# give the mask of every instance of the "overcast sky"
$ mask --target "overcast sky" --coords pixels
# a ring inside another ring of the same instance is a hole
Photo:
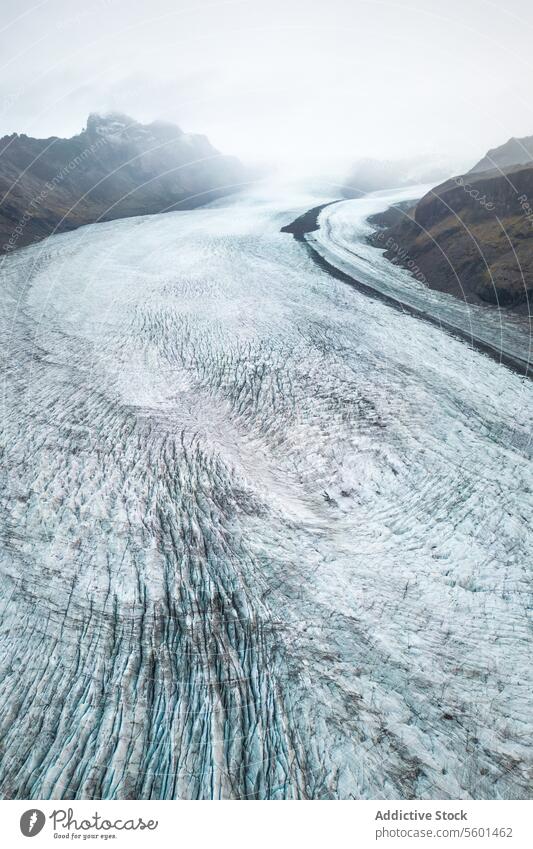
[[[74,134],[84,127],[88,112],[117,109],[143,121],[158,118],[174,121],[186,130],[206,133],[217,148],[249,160],[328,161],[368,156],[387,158],[425,154],[471,162],[512,135],[533,135],[532,69],[533,1],[505,0],[505,4],[480,0],[299,0],[145,0],[2,0],[2,23],[0,27],[0,134],[16,131],[41,136]]]

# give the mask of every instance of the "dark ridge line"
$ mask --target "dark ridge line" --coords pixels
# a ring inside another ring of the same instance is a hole
[[[307,233],[313,232],[319,229],[318,220],[318,216],[323,209],[340,201],[335,200],[317,206],[307,211],[298,217],[292,222],[282,227],[280,232],[292,234],[296,240],[308,244],[304,238]]]
[[[307,233],[311,233],[319,229],[318,220],[319,214],[324,208],[340,201],[331,201],[313,208],[302,214],[292,222],[282,227],[280,232],[292,234],[295,239],[304,245],[313,261],[324,271],[367,296],[384,303],[401,312],[422,320],[447,332],[452,336],[468,343],[468,345],[486,355],[499,364],[505,366],[522,377],[532,379],[533,375],[529,362],[499,350],[493,346],[444,321],[438,319],[429,314],[390,295],[381,292],[369,285],[358,280],[347,273],[339,269],[328,261],[309,243],[305,237]]]

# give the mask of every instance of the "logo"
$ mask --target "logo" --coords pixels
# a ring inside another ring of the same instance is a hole
[[[37,809],[30,809],[23,813],[20,819],[20,830],[25,837],[33,837],[40,833],[45,824],[46,818],[44,813]]]

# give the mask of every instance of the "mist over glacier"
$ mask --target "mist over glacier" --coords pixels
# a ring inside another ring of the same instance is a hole
[[[204,209],[89,226],[11,255],[2,264],[2,436],[0,698],[0,791],[4,798],[526,798],[531,784],[530,742],[532,710],[527,564],[531,559],[531,384],[440,329],[365,296],[325,273],[282,227],[322,198],[297,196],[291,201],[255,191]],[[391,286],[406,272],[392,269]]]

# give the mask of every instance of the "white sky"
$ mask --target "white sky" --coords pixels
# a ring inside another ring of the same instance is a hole
[[[159,118],[174,121],[187,131],[204,132],[218,148],[247,160],[284,160],[295,163],[330,163],[366,156],[389,158],[426,154],[459,160],[468,165],[511,135],[533,135],[532,68],[533,0],[505,0],[504,4],[482,0],[311,0],[67,0],[3,0],[0,33],[0,134],[16,131],[38,136],[69,135],[83,128],[88,112],[118,109],[141,121]]]

